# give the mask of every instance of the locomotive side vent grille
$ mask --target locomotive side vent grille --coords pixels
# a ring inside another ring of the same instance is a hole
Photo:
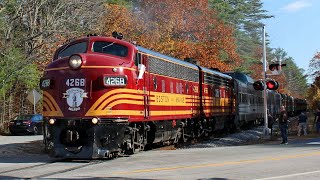
[[[177,64],[159,59],[158,58],[150,57],[149,69],[151,73],[153,73],[171,77],[181,79],[197,82],[199,77],[198,76],[197,70],[193,69]]]
[[[230,81],[231,80],[226,79],[222,77],[219,77],[219,76],[207,73],[204,73],[204,82],[210,84],[212,84],[220,86],[228,86]]]

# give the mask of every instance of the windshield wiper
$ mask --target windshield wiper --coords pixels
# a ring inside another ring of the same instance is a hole
[[[104,51],[104,49],[108,47],[113,45],[115,42],[113,42],[109,44],[105,46],[104,45],[101,49],[103,53]]]

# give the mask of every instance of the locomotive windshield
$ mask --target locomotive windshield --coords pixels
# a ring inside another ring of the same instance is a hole
[[[80,53],[85,53],[87,49],[87,42],[80,42],[80,43],[69,45],[66,46],[66,47],[59,51],[58,55],[58,59],[59,58],[70,56],[73,54]]]
[[[92,49],[93,52],[97,52],[107,54],[109,54],[122,57],[126,57],[128,54],[128,47],[118,44],[117,44],[113,42],[109,42],[97,41],[98,42],[94,42]]]

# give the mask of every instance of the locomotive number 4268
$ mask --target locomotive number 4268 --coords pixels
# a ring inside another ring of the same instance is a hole
[[[66,85],[70,87],[80,87],[78,86],[82,87],[85,86],[85,79],[83,78],[75,78],[73,79],[67,79],[66,81]]]
[[[127,82],[127,78],[124,76],[104,76],[104,85],[107,86],[126,86]]]

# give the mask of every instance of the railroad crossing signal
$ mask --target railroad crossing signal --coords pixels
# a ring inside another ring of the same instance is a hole
[[[269,70],[272,71],[279,71],[279,73],[282,69],[282,66],[286,66],[286,64],[274,63],[273,63],[269,65]]]
[[[260,90],[260,91],[264,90],[265,86],[264,87],[264,82],[261,80],[259,80],[255,82],[254,81],[253,86],[255,90]]]
[[[277,81],[273,80],[267,80],[266,83],[267,89],[272,90],[277,90],[279,86],[279,83]]]
[[[279,83],[276,81],[272,79],[267,79],[265,84],[262,80],[255,81],[253,84],[253,88],[256,90],[264,91],[263,90],[265,89],[265,85],[266,83],[266,88],[270,90],[277,90],[279,87]]]

